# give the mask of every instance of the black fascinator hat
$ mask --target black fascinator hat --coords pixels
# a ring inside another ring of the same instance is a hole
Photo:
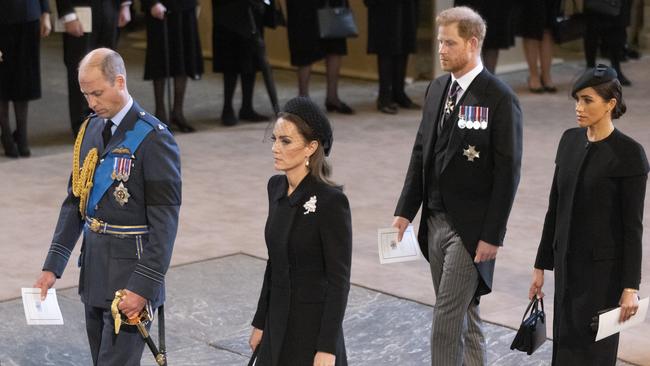
[[[291,114],[297,116],[305,122],[312,130],[318,141],[323,147],[325,156],[328,156],[333,142],[333,135],[330,123],[324,112],[308,97],[295,97],[287,102],[282,109],[281,112]]]
[[[598,85],[617,79],[617,72],[612,68],[603,64],[599,64],[594,68],[587,69],[577,80],[574,84],[571,91],[571,96],[575,98],[578,91],[586,88],[591,87]]]

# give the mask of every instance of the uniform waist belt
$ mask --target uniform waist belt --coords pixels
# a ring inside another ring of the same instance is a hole
[[[135,225],[131,226],[117,225],[112,225],[97,219],[93,218],[87,216],[85,220],[85,227],[89,229],[90,231],[101,234],[124,235],[142,235],[148,233],[148,225]]]

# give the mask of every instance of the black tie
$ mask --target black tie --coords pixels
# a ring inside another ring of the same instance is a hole
[[[452,112],[455,107],[457,95],[460,89],[460,87],[456,80],[454,81],[451,86],[448,93],[444,108],[444,114],[443,119],[440,124],[440,128],[442,128],[444,123],[450,116]]]
[[[110,139],[112,135],[112,131],[113,123],[110,119],[106,120],[104,128],[102,132],[102,136],[104,145],[105,148],[107,146]]]

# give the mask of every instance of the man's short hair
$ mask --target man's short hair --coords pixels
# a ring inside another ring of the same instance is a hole
[[[80,62],[80,67],[91,68],[99,68],[105,79],[112,84],[114,84],[117,75],[122,74],[126,79],[126,70],[124,61],[120,54],[113,50],[107,49],[102,49],[103,57],[99,57],[96,55],[88,55]],[[92,53],[96,53],[97,50],[92,51]]]
[[[466,40],[476,37],[479,43],[479,50],[482,46],[486,31],[486,21],[476,12],[469,7],[461,6],[447,9],[441,12],[436,18],[436,26],[447,26],[456,23],[458,28],[458,32],[459,36]]]

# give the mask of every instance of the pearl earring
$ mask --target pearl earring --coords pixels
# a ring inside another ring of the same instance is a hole
[[[309,165],[309,158],[305,158],[305,165],[308,169]]]

